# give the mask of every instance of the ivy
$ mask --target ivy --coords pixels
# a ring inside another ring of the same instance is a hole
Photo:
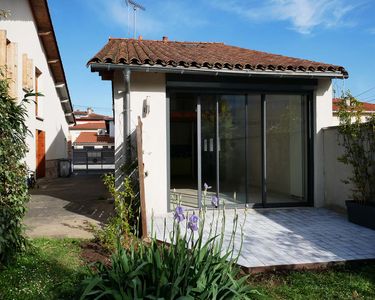
[[[8,80],[3,76],[3,72],[0,69],[0,184],[0,264],[5,264],[19,251],[23,250],[26,245],[26,239],[23,233],[23,228],[22,221],[26,211],[26,204],[29,199],[29,196],[26,182],[27,170],[24,160],[27,149],[25,141],[28,130],[25,124],[26,112],[25,103],[28,97],[34,95],[31,93],[26,94],[24,99],[17,105],[16,99],[9,97],[9,89]]]
[[[343,147],[344,153],[337,159],[341,162],[352,167],[352,174],[346,179],[342,181],[347,184],[352,184],[352,196],[354,200],[363,203],[375,200],[375,115],[366,118],[365,122],[363,122],[363,104],[350,94],[350,92],[346,92],[338,103],[339,108],[338,113],[340,124],[338,129],[339,135],[339,144]]]

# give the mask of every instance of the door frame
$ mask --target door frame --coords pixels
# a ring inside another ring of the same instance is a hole
[[[262,159],[261,163],[262,185],[262,199],[261,203],[253,203],[249,202],[248,193],[248,169],[246,161],[246,170],[245,174],[246,186],[246,203],[227,205],[227,207],[242,207],[261,208],[314,206],[314,122],[313,97],[314,93],[312,89],[290,90],[266,90],[258,91],[252,90],[202,89],[171,88],[173,89],[167,89],[167,132],[168,178],[168,210],[170,210],[170,184],[171,180],[170,163],[170,108],[171,96],[177,93],[189,93],[196,99],[197,125],[197,190],[198,208],[202,208],[202,152],[201,129],[202,121],[201,116],[202,112],[201,101],[201,95],[213,95],[216,103],[216,165],[217,172],[216,173],[216,183],[217,187],[216,192],[218,195],[220,186],[219,173],[219,154],[217,153],[219,148],[219,141],[218,137],[219,131],[218,100],[221,95],[245,95],[245,109],[246,113],[245,120],[246,124],[245,128],[245,148],[246,152],[245,157],[247,161],[248,154],[248,113],[248,95],[261,95],[261,151]],[[267,203],[267,159],[266,152],[267,148],[266,133],[266,121],[267,105],[266,96],[275,94],[296,95],[306,96],[305,119],[305,124],[306,128],[305,132],[306,152],[305,165],[306,163],[306,190],[305,194],[307,198],[306,201],[297,202]]]

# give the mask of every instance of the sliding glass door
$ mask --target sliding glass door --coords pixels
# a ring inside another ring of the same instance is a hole
[[[218,197],[220,204],[235,205],[257,205],[264,206],[302,203],[307,201],[308,147],[308,129],[307,96],[294,94],[203,94],[175,93],[171,98],[170,132],[171,152],[171,203],[181,203],[188,207],[199,207],[205,204],[210,205],[213,197]]]

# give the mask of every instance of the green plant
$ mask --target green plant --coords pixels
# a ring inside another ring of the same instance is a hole
[[[137,199],[133,188],[133,184],[129,176],[125,177],[122,190],[116,189],[115,182],[115,176],[111,173],[103,175],[103,180],[110,193],[114,199],[114,215],[110,217],[103,229],[96,232],[96,236],[105,247],[112,250],[116,247],[116,241],[121,237],[129,237],[136,232],[136,222],[135,213],[137,205]]]
[[[84,289],[81,299],[247,299],[256,292],[250,288],[247,282],[247,276],[240,276],[240,270],[236,265],[238,257],[233,258],[234,240],[238,224],[238,216],[233,219],[233,229],[227,249],[223,249],[225,221],[225,214],[218,213],[216,221],[214,215],[209,234],[203,238],[203,232],[206,210],[201,210],[199,216],[194,214],[185,217],[182,207],[177,207],[173,229],[169,236],[170,244],[159,243],[155,237],[151,238],[150,244],[135,239],[128,250],[119,245],[116,252],[112,255],[112,266],[106,266],[101,263],[97,263],[90,276],[83,281]],[[218,227],[218,223],[222,224],[221,232]],[[166,223],[163,230],[166,231]]]
[[[348,91],[338,103],[339,108],[338,113],[340,124],[338,128],[339,136],[339,144],[343,147],[344,153],[337,159],[341,162],[352,167],[352,173],[350,177],[342,181],[347,184],[352,183],[352,193],[353,199],[362,203],[369,201],[374,201],[375,197],[375,114],[367,118],[366,122],[362,122],[363,110],[363,104],[350,94]]]
[[[25,247],[26,243],[26,239],[23,234],[23,228],[22,221],[26,211],[26,203],[29,199],[29,196],[26,183],[27,170],[23,160],[27,150],[25,139],[28,132],[25,122],[26,115],[26,109],[24,104],[28,101],[28,97],[36,95],[30,92],[26,94],[23,100],[18,105],[15,100],[9,96],[9,88],[7,79],[4,78],[0,69],[0,183],[0,264],[8,262],[14,255]]]

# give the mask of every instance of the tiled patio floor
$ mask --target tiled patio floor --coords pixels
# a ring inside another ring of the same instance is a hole
[[[295,265],[317,263],[339,262],[352,260],[375,259],[375,231],[348,222],[345,216],[326,209],[306,208],[287,208],[283,209],[273,209],[247,210],[247,215],[245,223],[245,209],[236,210],[239,217],[239,224],[244,224],[243,246],[238,264],[248,269],[287,265]],[[173,223],[173,212],[166,215],[154,217],[154,232],[159,240],[163,240],[164,219],[166,219],[167,229],[171,230]],[[227,209],[224,247],[228,244],[232,229],[232,221],[236,211]],[[206,215],[206,220],[204,232],[208,234],[214,211],[209,210]],[[240,230],[239,229],[235,239],[235,252],[237,252],[241,242]]]

